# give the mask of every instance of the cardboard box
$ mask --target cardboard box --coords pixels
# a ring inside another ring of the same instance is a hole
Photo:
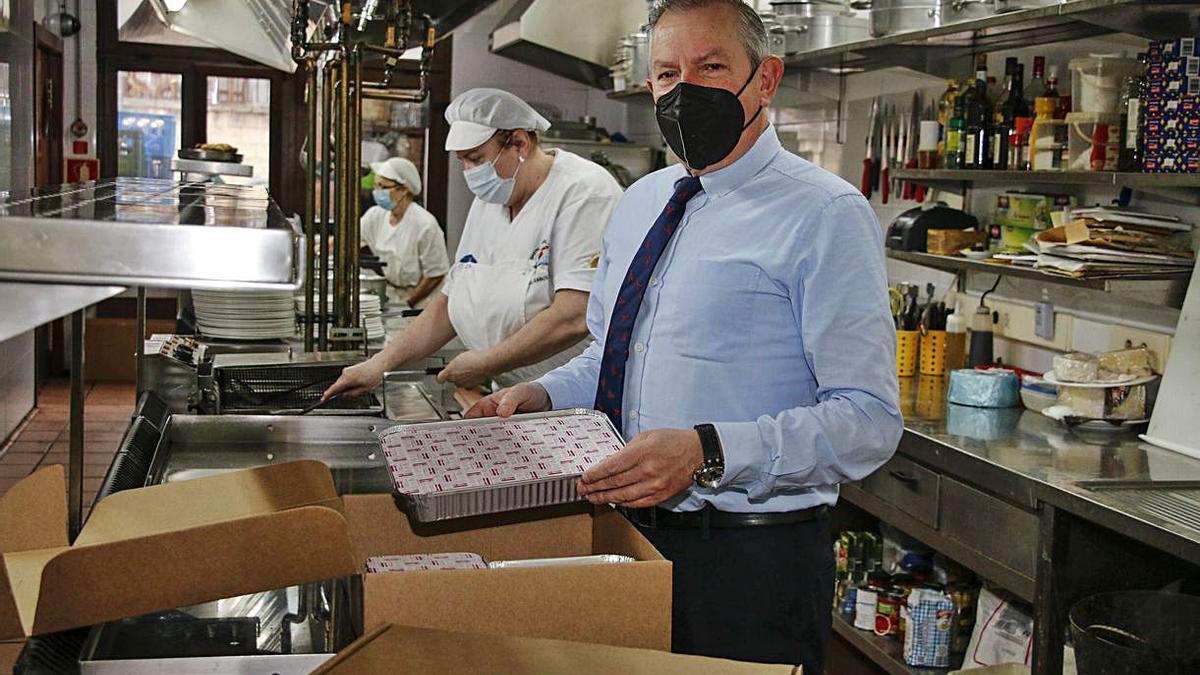
[[[394,624],[492,634],[550,638],[632,647],[670,650],[672,570],[669,562],[621,515],[608,509],[593,513],[552,508],[551,512],[566,514],[529,521],[547,511],[488,516],[438,524],[433,533],[416,534],[390,495],[346,495],[342,504],[363,581],[364,625]],[[364,563],[369,556],[472,551],[488,561],[601,554],[624,554],[638,562],[591,565],[501,569],[366,573]]]
[[[85,320],[85,378],[90,381],[134,382],[136,374],[136,319],[93,318]],[[146,338],[155,333],[174,333],[175,320],[148,319],[146,325]]]
[[[369,632],[315,671],[314,675],[403,672],[422,673],[487,673],[491,675],[525,675],[529,673],[570,673],[574,675],[607,675],[614,673],[633,675],[801,675],[800,666],[757,664],[631,648],[596,645],[557,640],[487,635],[384,625]]]
[[[0,575],[0,639],[16,639],[229,597],[353,574],[357,567],[331,475],[324,463],[306,460],[115,493],[97,504],[73,545],[68,545],[64,468],[56,465],[38,471],[14,485],[0,500],[0,551],[3,555],[4,574]]]
[[[1070,195],[1052,195],[1017,193],[1003,193],[997,195],[993,221],[995,225],[1036,230],[1040,231],[1054,227],[1052,212],[1062,211],[1075,205],[1075,197]]]
[[[928,253],[940,255],[958,255],[961,250],[972,246],[984,240],[985,233],[974,230],[932,230],[927,231],[927,242],[926,249]]]

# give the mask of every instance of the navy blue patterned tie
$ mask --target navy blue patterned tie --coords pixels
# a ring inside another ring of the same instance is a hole
[[[618,294],[608,328],[597,388],[595,408],[609,416],[618,431],[622,429],[622,401],[624,390],[625,372],[632,330],[642,303],[645,291],[654,269],[683,217],[687,202],[702,189],[699,177],[688,176],[676,182],[674,194],[647,234],[631,263]]]

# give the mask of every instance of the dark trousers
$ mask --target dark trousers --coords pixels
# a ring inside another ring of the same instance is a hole
[[[672,651],[746,661],[803,665],[805,675],[820,675],[831,626],[831,608],[834,589],[834,562],[829,516],[827,512],[810,521],[776,526],[710,529],[707,536],[699,529],[638,528],[673,565]]]

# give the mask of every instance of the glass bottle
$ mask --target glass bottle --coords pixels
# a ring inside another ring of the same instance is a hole
[[[950,78],[947,82],[947,87],[939,99],[937,112],[941,133],[937,146],[937,151],[939,168],[949,168],[945,159],[948,155],[946,150],[949,132],[949,121],[954,115],[955,105],[960,93],[958,81]]]
[[[1045,56],[1035,56],[1034,61],[1032,78],[1029,83],[1025,88],[1025,93],[1027,104],[1031,109],[1033,106],[1033,102],[1039,97],[1045,96],[1046,87],[1045,74]]]
[[[993,134],[993,163],[996,170],[1016,169],[1009,161],[1010,147],[1010,138],[1016,134],[1017,120],[1031,115],[1024,96],[1023,84],[1024,74],[1024,66],[1018,63],[1013,66],[1013,70],[1006,80],[1006,94],[1003,101],[997,108],[995,130]]]
[[[1137,55],[1141,66],[1140,71],[1124,78],[1121,95],[1121,109],[1123,113],[1121,125],[1121,143],[1119,155],[1119,170],[1125,172],[1141,172],[1143,157],[1144,116],[1143,109],[1147,79],[1147,54],[1141,53]]]
[[[964,95],[964,152],[963,169],[983,169],[990,168],[992,157],[990,151],[990,130],[992,119],[993,107],[987,91],[987,76],[986,55],[980,55],[977,61],[975,86]]]

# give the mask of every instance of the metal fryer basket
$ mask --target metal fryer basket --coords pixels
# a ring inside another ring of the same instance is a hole
[[[321,360],[312,355],[263,354],[259,355],[230,355],[214,359],[211,371],[211,400],[215,400],[215,413],[220,414],[260,414],[283,410],[300,410],[318,402],[322,394],[340,375],[343,368],[356,362],[356,359],[326,357]],[[345,396],[329,401],[313,414],[340,414],[367,415],[382,414],[383,407],[377,395],[370,393],[356,396]]]

